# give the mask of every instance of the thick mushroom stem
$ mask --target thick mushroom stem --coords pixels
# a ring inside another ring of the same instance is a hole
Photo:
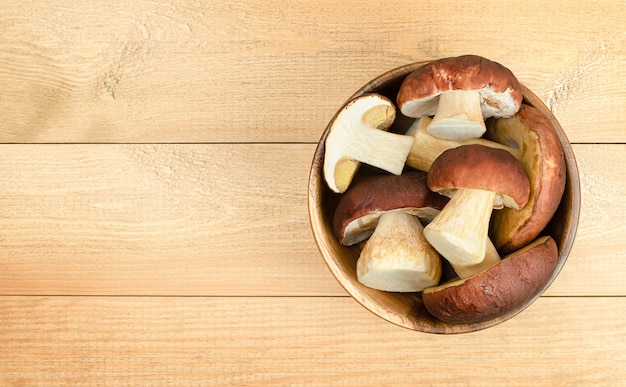
[[[472,266],[481,263],[485,257],[486,243],[488,236],[489,221],[493,209],[496,193],[492,191],[462,188],[458,190],[440,213],[424,230],[424,236],[435,249],[454,266]]]
[[[334,176],[335,187],[330,187],[337,192],[344,192],[350,184],[359,164],[364,163],[381,169],[396,175],[400,175],[414,139],[408,136],[386,132],[378,129],[373,129],[363,124],[356,124],[344,129],[334,131],[335,137],[332,141],[336,144],[342,144],[341,148],[329,151],[327,155],[328,159],[324,166],[334,166],[333,170],[327,173]]]
[[[432,248],[424,238],[422,233],[423,228],[418,218],[405,212],[391,211],[381,215],[378,225],[374,232],[365,245],[357,262],[357,278],[363,285],[379,290],[395,292],[418,292],[428,287],[435,286],[439,282],[442,271],[439,254]]]
[[[427,129],[430,134],[440,139],[463,141],[481,137],[486,131],[481,105],[481,93],[477,90],[450,90],[442,93],[439,97],[439,101],[436,113]]]
[[[424,116],[414,121],[405,134],[415,138],[405,164],[420,171],[428,172],[432,164],[437,157],[446,150],[469,144],[477,144],[506,150],[519,160],[520,157],[520,149],[511,147],[496,142],[483,139],[482,138],[472,139],[465,141],[447,140],[435,137],[427,132],[427,127],[431,124],[432,120],[429,116]]]
[[[413,142],[414,138],[410,136],[386,132],[395,119],[395,107],[388,99],[377,95],[368,95],[357,98],[344,108],[336,118],[331,127],[325,142],[324,176],[331,190],[338,193],[343,193],[349,186],[360,164],[365,163],[396,175],[400,175]]]
[[[487,238],[485,256],[483,260],[479,263],[475,265],[467,266],[451,265],[454,270],[458,276],[462,279],[468,278],[483,271],[484,271],[500,262],[501,258],[497,250],[493,244],[491,239]]]

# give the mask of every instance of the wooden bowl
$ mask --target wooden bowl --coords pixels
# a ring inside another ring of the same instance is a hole
[[[580,207],[580,186],[579,175],[574,155],[570,144],[563,130],[551,112],[537,96],[523,87],[524,102],[540,110],[552,123],[564,150],[567,170],[565,191],[558,209],[545,231],[555,239],[559,249],[558,263],[550,279],[530,300],[520,307],[505,314],[484,322],[471,324],[450,324],[442,322],[430,315],[423,305],[420,293],[390,293],[369,288],[358,282],[356,275],[356,264],[360,251],[357,246],[346,247],[339,244],[332,232],[332,220],[339,196],[328,188],[323,178],[324,144],[329,131],[330,122],[323,133],[315,152],[310,171],[308,193],[309,213],[312,231],[319,250],[326,264],[336,279],[349,294],[364,307],[378,316],[396,325],[413,330],[430,333],[446,334],[470,332],[488,328],[511,318],[526,308],[540,296],[550,285],[564,265],[572,246],[577,229]],[[373,92],[382,94],[394,101],[399,88],[405,77],[413,71],[427,62],[416,62],[392,70],[381,75],[369,82],[348,99],[346,103],[360,95]],[[390,131],[404,133],[413,120],[403,116],[398,112],[396,120]],[[338,109],[332,121],[343,106]]]

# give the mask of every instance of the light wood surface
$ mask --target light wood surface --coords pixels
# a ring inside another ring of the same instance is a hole
[[[171,2],[72,1],[42,2],[9,0],[0,4],[0,304],[0,385],[471,385],[625,385],[626,363],[626,254],[625,153],[626,64],[626,7],[621,1],[433,2],[239,1]],[[541,299],[515,318],[495,327],[469,334],[445,336],[412,332],[381,320],[349,298],[322,262],[310,232],[306,197],[309,168],[318,138],[335,110],[355,91],[376,75],[406,63],[468,53],[482,55],[506,65],[553,110],[572,143],[581,174],[582,206],[577,238],[563,271]]]
[[[162,384],[175,380],[173,384],[266,385],[447,385],[485,384],[526,386],[536,384],[571,385],[618,385],[626,367],[626,357],[620,337],[626,336],[626,325],[614,316],[615,309],[625,309],[624,298],[581,298],[577,300],[543,297],[520,315],[497,327],[469,334],[444,336],[419,333],[388,324],[345,297],[194,297],[172,298],[146,297],[3,297],[0,302],[3,311],[0,322],[12,329],[0,331],[3,380],[26,386],[45,379],[45,385],[90,384]],[[590,333],[577,337],[582,330]]]

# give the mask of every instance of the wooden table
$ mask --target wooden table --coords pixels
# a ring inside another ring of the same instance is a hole
[[[626,8],[623,1],[460,2],[448,0],[415,2],[264,1],[138,2],[61,0],[55,2],[7,0],[0,7],[0,321],[0,385],[291,385],[620,385],[626,384],[626,222],[625,144],[626,83]],[[505,64],[554,111],[572,143],[581,173],[582,207],[577,239],[563,271],[543,297],[514,319],[478,333],[442,336],[411,331],[387,323],[360,306],[342,290],[323,263],[310,231],[306,200],[309,167],[317,141],[332,114],[356,89],[381,73],[406,63],[468,53],[478,54]]]

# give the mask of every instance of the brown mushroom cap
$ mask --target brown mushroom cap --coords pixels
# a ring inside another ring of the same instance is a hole
[[[403,211],[424,219],[431,219],[448,203],[448,198],[430,191],[426,183],[427,175],[423,171],[409,170],[398,176],[389,174],[372,175],[364,178],[355,183],[342,195],[334,214],[334,234],[340,243],[347,246],[360,242],[368,238],[373,232],[382,213],[393,210]]]
[[[523,207],[527,203],[530,190],[529,180],[521,163],[507,151],[478,144],[473,144],[461,146],[444,151],[433,163],[429,171],[427,180],[428,186],[431,190],[451,197],[456,189],[464,188],[491,191],[496,193],[496,199],[494,203],[494,208],[502,208],[502,206],[517,208]]]
[[[504,258],[501,262],[482,272],[466,279],[452,281],[438,286],[425,289],[422,296],[425,307],[431,314],[442,321],[450,323],[473,323],[482,322],[517,310],[538,294],[549,280],[555,270],[558,259],[558,250],[556,244],[550,236],[544,236],[522,249]]]
[[[509,69],[498,63],[476,55],[466,55],[464,56],[445,58],[430,62],[417,69],[406,77],[401,86],[397,95],[397,105],[403,114],[410,117],[418,118],[424,115],[434,115],[437,107],[438,96],[443,92],[453,90],[480,90],[482,101],[481,107],[484,118],[493,117],[505,117],[514,115],[520,107],[522,100],[522,89],[518,80]]]
[[[494,214],[490,227],[490,234],[494,244],[502,254],[513,252],[536,238],[546,226],[556,211],[560,202],[565,188],[566,176],[566,168],[563,150],[554,128],[549,119],[537,109],[528,105],[522,105],[518,114],[513,117],[487,121],[486,137],[494,141],[520,149],[520,160],[530,180],[530,196],[527,204],[518,210],[504,209]]]

